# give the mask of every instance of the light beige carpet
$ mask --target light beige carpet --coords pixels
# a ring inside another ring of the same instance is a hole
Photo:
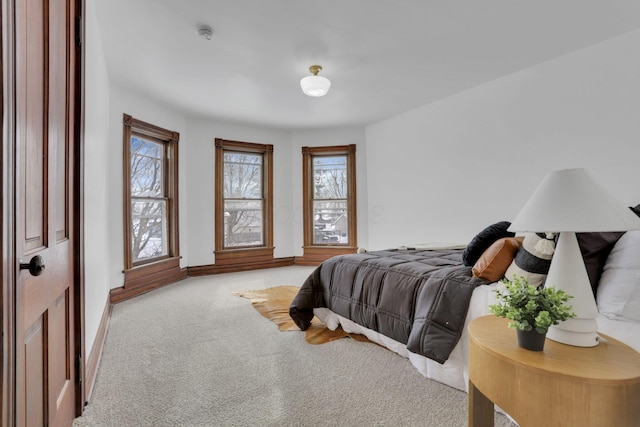
[[[281,331],[301,331],[289,315],[289,306],[300,288],[296,286],[277,286],[265,289],[233,292],[234,295],[250,299],[253,307],[262,315],[276,324]],[[305,332],[305,340],[311,344],[323,344],[338,339],[349,337],[355,340],[365,342],[371,342],[365,336],[358,334],[351,334],[346,332],[339,326],[334,332],[327,328],[325,324],[316,317],[314,317],[309,328]]]
[[[74,427],[368,427],[460,427],[468,425],[468,394],[422,377],[409,360],[377,345],[365,345],[350,339],[339,339],[323,345],[307,345],[301,332],[282,332],[255,312],[248,300],[232,295],[234,291],[268,288],[275,285],[303,283],[313,268],[292,266],[279,268],[189,278],[114,305],[93,393],[82,417],[75,420]],[[513,427],[503,415],[496,414],[496,427]]]

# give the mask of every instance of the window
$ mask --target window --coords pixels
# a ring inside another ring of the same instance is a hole
[[[257,154],[225,150],[223,156],[223,166],[224,186],[223,190],[224,206],[224,236],[223,249],[253,246],[263,246],[264,242],[263,235],[263,155]]]
[[[142,121],[125,114],[123,118],[124,172],[124,196],[125,288],[151,284],[166,283],[177,280],[184,274],[179,272],[178,203],[178,146],[179,134]],[[162,279],[153,279],[153,275],[162,276]]]
[[[130,173],[131,185],[131,218],[132,264],[143,262],[168,256],[167,216],[167,204],[168,200],[165,180],[166,150],[164,144],[134,133],[131,137],[131,149]]]
[[[215,217],[215,244],[216,264],[248,264],[270,260],[273,256],[272,195],[272,160],[273,146],[253,143],[216,139],[215,186],[216,190]]]
[[[356,202],[355,179],[355,144],[346,146],[312,147],[302,147],[303,161],[303,188],[304,244],[305,254],[301,264],[308,263],[312,264],[337,254],[354,252],[357,247],[356,238]]]

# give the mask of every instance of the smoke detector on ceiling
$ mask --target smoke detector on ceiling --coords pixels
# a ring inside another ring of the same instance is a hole
[[[203,25],[198,28],[198,33],[200,37],[207,40],[211,40],[213,37],[213,30],[210,26]]]

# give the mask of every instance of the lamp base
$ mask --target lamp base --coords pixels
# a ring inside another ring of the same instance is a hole
[[[546,281],[544,286],[553,286],[564,291],[573,297],[569,302],[577,317],[568,319],[556,325],[550,327],[546,338],[569,345],[584,347],[592,347],[598,345],[597,334],[597,324],[595,320],[598,314],[597,307],[575,233],[571,232],[562,232],[559,237]]]
[[[583,347],[593,347],[599,344],[597,331],[597,325],[594,319],[581,319],[573,318],[556,325],[549,327],[546,337],[554,341],[574,346]]]

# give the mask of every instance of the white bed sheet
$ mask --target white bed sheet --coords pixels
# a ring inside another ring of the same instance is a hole
[[[332,330],[335,330],[340,324],[346,332],[362,334],[370,340],[383,346],[410,360],[414,367],[424,376],[462,391],[468,392],[468,361],[469,355],[468,334],[467,330],[469,322],[478,317],[489,314],[489,305],[496,303],[495,295],[493,291],[495,284],[478,286],[473,292],[467,317],[462,335],[447,361],[443,365],[421,355],[407,351],[406,345],[357,324],[350,320],[336,314],[325,308],[314,309],[314,314]],[[640,322],[629,322],[617,320],[612,320],[600,315],[597,319],[598,331],[622,342],[640,352]]]
[[[616,320],[610,319],[600,314],[596,319],[599,332],[624,343],[633,348],[638,352],[640,352],[640,322]]]

